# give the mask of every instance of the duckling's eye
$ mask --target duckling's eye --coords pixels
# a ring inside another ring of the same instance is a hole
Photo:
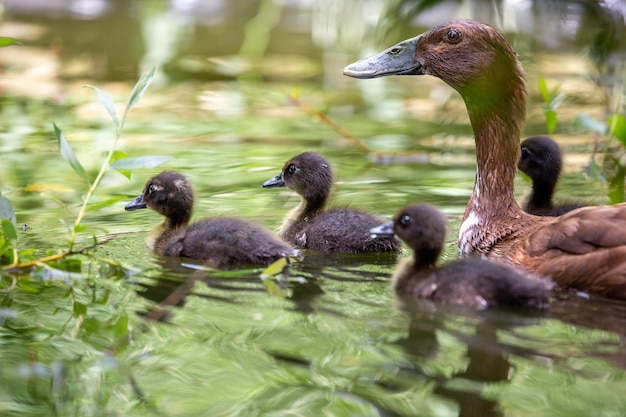
[[[521,148],[521,159],[525,159],[529,158],[532,154],[532,152],[525,146]]]
[[[294,174],[298,169],[294,164],[292,164],[288,166],[287,171],[290,174]]]
[[[401,226],[406,227],[410,225],[411,223],[411,218],[410,216],[405,214],[406,215],[401,216],[398,222]]]
[[[462,35],[460,31],[456,29],[451,29],[444,35],[446,41],[452,44],[455,44],[460,42],[462,38]]]
[[[394,47],[393,46],[389,52],[392,55],[396,55],[401,52],[402,48],[398,46]]]
[[[156,193],[154,192],[158,191],[158,186],[155,184],[151,184],[148,188],[148,192],[151,193]]]

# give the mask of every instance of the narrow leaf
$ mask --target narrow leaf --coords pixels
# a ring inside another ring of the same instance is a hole
[[[70,145],[62,131],[58,127],[55,123],[53,123],[54,133],[59,145],[60,151],[63,157],[72,167],[78,174],[88,185],[90,184],[88,176],[86,172],[76,157]]]
[[[595,133],[604,134],[607,132],[607,125],[604,123],[595,119],[588,115],[584,114],[577,117],[574,121],[574,126],[581,127]]]
[[[73,313],[74,317],[76,317],[85,316],[87,312],[87,305],[79,302],[75,301],[73,305]]]
[[[8,37],[0,37],[0,47],[4,47],[14,45],[21,45],[23,44],[15,39]]]
[[[546,121],[547,134],[553,134],[555,130],[557,125],[557,118],[556,113],[552,110],[544,110]]]
[[[545,79],[544,77],[540,77],[538,83],[539,91],[544,101],[544,103],[549,104],[551,101],[550,96]]]
[[[0,218],[10,220],[14,224],[16,224],[16,218],[15,213],[13,207],[11,203],[7,198],[0,194]]]
[[[1,224],[3,233],[7,241],[9,242],[10,246],[15,247],[17,243],[17,231],[14,224],[8,219],[2,219]]]
[[[90,204],[87,209],[89,211],[93,211],[101,209],[105,207],[109,207],[113,205],[118,202],[127,198],[126,196],[116,196],[100,202]]]
[[[626,146],[626,118],[621,114],[613,114],[609,120],[609,124],[611,131],[612,135],[616,137],[622,144],[624,146]]]
[[[141,75],[141,76],[135,85],[132,91],[130,96],[129,101],[125,110],[123,119],[125,120],[127,113],[134,107],[135,107],[141,97],[149,86],[154,77],[156,71],[156,67],[154,67],[149,71]]]
[[[115,150],[111,156],[109,163],[111,165],[118,160],[127,158],[128,156],[125,152],[117,150]],[[132,172],[130,169],[117,169],[117,171],[130,180]]]
[[[98,96],[101,102],[109,114],[114,124],[116,129],[119,130],[120,126],[120,122],[117,116],[115,106],[112,100],[108,94],[104,91],[94,86],[88,85],[85,86],[94,90]]]
[[[269,277],[277,275],[281,273],[286,266],[287,264],[287,258],[283,257],[269,265],[264,271],[263,271],[261,276],[264,277]]]
[[[152,168],[160,165],[172,159],[172,157],[166,156],[142,156],[144,157],[129,158],[125,158],[119,159],[115,161],[111,164],[111,167],[118,170],[122,169],[129,170],[141,168]]]

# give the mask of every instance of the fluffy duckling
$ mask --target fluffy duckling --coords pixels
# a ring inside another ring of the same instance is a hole
[[[300,247],[318,250],[324,252],[369,253],[398,251],[400,243],[392,236],[381,239],[373,239],[368,230],[382,222],[370,214],[348,208],[336,208],[325,210],[326,202],[332,185],[333,177],[330,163],[321,155],[314,152],[305,152],[295,156],[285,163],[282,172],[264,183],[262,187],[288,187],[300,195],[303,199],[300,205],[287,215],[279,231],[279,237]]]
[[[173,171],[165,171],[148,180],[142,193],[136,199],[125,206],[126,211],[149,208],[164,216],[166,220],[152,232],[146,245],[156,253],[164,256],[181,257],[208,260],[210,264],[219,267],[244,264],[253,264],[268,265],[280,258],[294,253],[293,248],[273,235],[270,231],[252,223],[235,218],[211,218],[189,224],[193,209],[194,196],[192,188],[187,178],[181,174]]]
[[[479,309],[506,306],[519,306],[535,308],[544,308],[548,305],[552,287],[550,281],[503,264],[498,264],[476,258],[456,260],[439,268],[435,265],[444,245],[446,232],[446,217],[433,206],[422,204],[413,204],[405,207],[398,212],[392,221],[370,230],[373,235],[387,237],[394,234],[414,250],[414,257],[401,260],[392,276],[392,284],[396,293],[415,298],[422,298],[445,303],[466,305]]]
[[[562,164],[562,154],[559,146],[551,137],[539,135],[527,138],[521,144],[521,155],[518,165],[518,169],[528,176],[532,182],[532,188],[531,192],[522,205],[522,209],[528,213],[541,216],[558,216],[575,209],[586,206],[586,204],[571,202],[554,204],[553,199],[554,191],[561,172]]]

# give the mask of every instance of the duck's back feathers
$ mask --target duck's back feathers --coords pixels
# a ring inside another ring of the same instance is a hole
[[[466,305],[479,309],[494,307],[514,306],[536,308],[545,308],[549,305],[549,301],[553,284],[549,281],[506,266],[478,259],[468,259],[458,260],[438,268],[426,269],[417,272],[413,267],[414,259],[405,259],[395,272],[392,280],[394,289],[399,293],[414,298],[423,298],[445,303]]]
[[[299,246],[326,252],[369,253],[397,251],[400,246],[398,241],[392,237],[380,238],[376,239],[371,236],[369,230],[381,223],[380,219],[366,213],[348,208],[336,208],[325,211],[313,218],[306,226],[295,235],[295,243]]]
[[[270,232],[253,223],[234,218],[212,218],[190,224],[186,227],[171,230],[163,234],[155,243],[155,252],[165,256],[199,259],[205,259],[216,266],[230,266],[238,264],[247,264],[268,265],[282,257],[293,254],[293,249],[277,238]]]

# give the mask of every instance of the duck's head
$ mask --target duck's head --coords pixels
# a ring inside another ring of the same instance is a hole
[[[518,169],[525,173],[532,181],[542,180],[557,180],[562,167],[562,156],[560,148],[554,140],[547,136],[534,136],[524,140],[521,144],[521,156],[518,165]]]
[[[303,197],[306,201],[317,200],[325,200],[331,188],[333,179],[331,166],[327,160],[320,154],[313,152],[304,152],[292,158],[284,164],[282,171],[277,175],[264,183],[262,187],[287,187],[293,190]]]
[[[172,171],[165,171],[148,180],[142,193],[134,200],[125,206],[125,211],[132,211],[145,208],[149,208],[166,217],[174,227],[188,223],[193,209],[194,196],[192,187],[186,177],[179,173]]]
[[[410,204],[401,209],[394,215],[393,220],[370,230],[371,234],[377,236],[396,236],[415,251],[416,256],[420,257],[423,261],[434,262],[442,250],[445,241],[447,220],[443,214],[433,206],[424,204]]]
[[[518,88],[521,83],[524,107],[526,97],[523,71],[515,53],[499,31],[489,25],[471,20],[454,20],[435,27],[423,34],[404,41],[376,55],[353,63],[345,67],[343,73],[348,76],[356,78],[373,78],[394,75],[431,75],[441,79],[459,92],[469,107],[488,107],[501,105],[502,100],[510,96],[512,88]]]

